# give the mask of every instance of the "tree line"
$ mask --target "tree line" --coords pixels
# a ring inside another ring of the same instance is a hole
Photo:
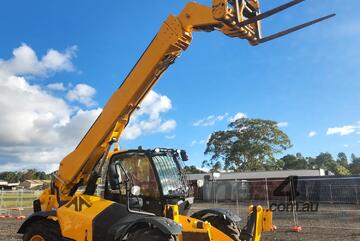
[[[269,171],[280,170],[293,170],[316,169],[323,169],[331,172],[336,175],[340,176],[355,175],[360,175],[360,158],[353,154],[348,158],[346,154],[342,152],[338,153],[337,157],[335,159],[329,152],[323,152],[315,157],[305,157],[300,153],[292,154],[288,154],[276,160],[276,162],[271,165],[265,164],[255,169],[249,170],[240,170],[238,169],[233,171],[258,171],[265,170]],[[191,166],[185,166],[185,171],[190,174],[194,174],[205,173],[205,171],[201,170],[192,164]],[[211,172],[218,172],[223,170],[223,166],[219,160],[208,170]]]
[[[202,166],[208,168],[212,171],[228,170],[240,172],[247,171],[276,170],[323,169],[331,172],[336,175],[360,175],[360,158],[353,154],[348,158],[345,153],[341,152],[334,158],[329,152],[323,152],[315,157],[305,157],[300,153],[292,154],[288,154],[280,158],[278,158],[284,151],[292,147],[291,141],[286,133],[280,129],[277,122],[269,120],[242,118],[231,122],[226,130],[217,131],[211,134],[206,147],[204,154],[209,156],[209,159],[203,161]],[[188,173],[202,173],[194,165],[187,168]]]
[[[25,171],[12,171],[0,172],[0,180],[2,180],[6,181],[10,183],[15,183],[22,182],[26,180],[47,180],[51,179],[51,174],[46,174],[45,172],[36,170],[37,169],[29,169]]]
[[[339,176],[356,175],[360,175],[360,158],[353,154],[348,158],[346,154],[342,152],[338,153],[337,157],[335,158],[328,152],[323,152],[315,157],[305,157],[300,153],[292,154],[288,154],[278,159],[270,164],[271,165],[265,163],[262,165],[258,165],[256,169],[248,169],[242,170],[240,169],[232,170],[241,172],[244,171],[258,171],[291,170],[318,169],[323,169],[331,172],[335,175]],[[204,173],[204,171],[199,169],[195,166],[185,166],[186,172],[191,174]],[[210,172],[218,172],[225,169],[219,160],[210,168]]]

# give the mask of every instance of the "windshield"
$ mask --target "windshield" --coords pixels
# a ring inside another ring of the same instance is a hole
[[[157,155],[153,156],[154,164],[158,173],[163,191],[163,195],[168,196],[183,196],[187,193],[186,183],[184,183],[184,179],[181,174],[177,165],[172,155],[163,154],[161,155]]]
[[[117,171],[120,180],[125,180],[126,178],[119,165],[121,165],[126,172],[130,179],[132,185],[136,185],[141,187],[141,195],[157,198],[160,196],[156,179],[152,166],[149,160],[145,154],[135,153],[129,153],[118,156],[120,157],[115,163]],[[125,190],[121,192],[124,193]]]

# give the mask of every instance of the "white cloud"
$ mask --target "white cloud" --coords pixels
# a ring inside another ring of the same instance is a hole
[[[53,90],[60,91],[64,91],[65,89],[65,87],[63,83],[50,83],[52,84],[48,84],[47,87],[48,89]]]
[[[191,142],[190,146],[194,146],[198,144],[201,145],[206,144],[210,138],[210,134],[209,137],[207,139],[195,140],[195,139]]]
[[[282,127],[287,127],[288,126],[288,122],[280,122],[276,125],[281,128]]]
[[[176,135],[166,135],[165,138],[171,140],[176,138]]]
[[[44,57],[38,58],[34,50],[24,44],[18,48],[14,50],[14,56],[9,60],[0,60],[0,170],[18,170],[24,168],[36,168],[48,171],[56,170],[61,159],[72,150],[73,150],[101,112],[101,108],[94,108],[86,110],[71,105],[64,100],[68,98],[89,105],[93,102],[95,91],[92,87],[84,84],[78,84],[67,93],[62,93],[67,96],[54,96],[49,89],[62,89],[62,83],[56,83],[45,86],[29,83],[28,77],[33,78],[37,76],[45,78],[58,71],[70,71],[74,70],[71,60],[74,55],[75,47],[70,48],[63,53],[50,49]],[[124,133],[124,139],[134,139],[146,133],[162,132],[167,133],[176,127],[176,120],[162,120],[161,114],[167,112],[172,108],[170,99],[151,91],[141,105],[141,109],[136,111]]]
[[[159,130],[161,132],[168,132],[172,130],[176,127],[176,121],[174,120],[169,120],[167,121],[166,121],[162,124],[160,125]]]
[[[346,125],[341,127],[337,127],[329,128],[328,129],[326,134],[329,135],[334,135],[338,134],[342,136],[348,135],[357,131],[358,130],[360,130],[360,123],[358,123],[354,125]]]
[[[96,105],[96,103],[93,99],[94,95],[96,94],[96,90],[92,87],[86,84],[77,84],[73,89],[69,90],[66,96],[69,101],[77,101],[89,107],[92,106]]]
[[[197,140],[193,140],[190,145],[191,146],[193,146],[197,144],[198,143]]]
[[[73,71],[74,67],[71,61],[75,54],[78,47],[74,46],[67,48],[64,52],[60,52],[53,49],[48,50],[47,54],[40,59],[38,57],[33,49],[26,44],[22,44],[21,46],[13,50],[13,57],[8,60],[4,60],[0,59],[0,71],[4,74],[10,75],[27,76],[32,76],[34,77],[39,76],[44,77],[55,72],[64,71]]]
[[[317,135],[317,132],[315,131],[310,131],[308,134],[309,137],[313,137]]]
[[[140,105],[140,109],[136,110],[132,116],[130,122],[126,128],[123,133],[123,138],[129,140],[133,140],[145,134],[154,133],[165,133],[170,132],[176,128],[176,121],[171,119],[172,120],[163,120],[161,114],[169,111],[172,107],[171,100],[166,96],[158,94],[154,91],[150,91],[143,101]]]
[[[55,130],[59,132],[61,140],[71,144],[69,145],[73,147],[81,140],[81,139],[86,133],[96,119],[100,114],[102,110],[101,108],[96,108],[98,109],[84,110],[79,110],[72,116],[71,120],[67,124],[63,126],[59,126],[55,127]]]
[[[172,104],[170,99],[166,96],[165,95],[161,95],[152,90],[148,93],[148,94],[144,99],[140,105],[140,109],[138,110],[137,111],[136,115],[138,116],[145,115],[143,114],[149,115],[150,120],[151,119],[158,119],[161,113],[167,112],[168,111],[172,108]]]
[[[125,130],[123,131],[122,138],[126,139],[127,140],[133,140],[141,136],[142,132],[142,130],[140,126],[138,125],[129,125],[131,126],[127,126]]]
[[[67,154],[75,148],[100,113],[102,109],[93,109],[95,110],[86,111],[80,110],[71,118],[69,122],[61,126],[52,126],[46,127],[46,131],[49,131],[53,134],[45,136],[40,132],[38,137],[34,136],[29,140],[34,140],[34,142],[24,144],[20,142],[19,144],[15,143],[11,145],[7,145],[2,143],[0,145],[0,160],[6,159],[10,162],[3,164],[0,161],[0,168],[7,167],[13,167],[12,170],[18,170],[22,168],[31,168],[35,167],[42,170],[51,171],[56,170],[61,159]],[[18,166],[11,166],[15,161]]]
[[[243,113],[239,112],[237,113],[233,116],[228,119],[230,121],[228,122],[233,122],[237,120],[238,119],[247,118],[247,115]]]
[[[8,76],[5,78],[0,78],[0,107],[1,111],[0,120],[0,141],[2,145],[24,144],[37,143],[42,143],[46,140],[56,138],[57,134],[47,128],[54,126],[64,125],[70,121],[70,109],[64,100],[50,95],[38,86],[29,84],[24,77]]]
[[[225,119],[228,115],[228,113],[224,113],[223,115],[211,115],[203,119],[198,120],[192,124],[196,127],[199,126],[205,127],[209,126],[212,126],[216,124],[216,123],[221,121]]]
[[[347,144],[342,145],[346,148],[348,148],[350,146]]]
[[[74,69],[70,59],[74,56],[75,47],[70,48],[63,53],[53,50],[49,50],[46,55],[39,60],[34,51],[28,46],[24,44],[17,48],[13,52],[14,56],[9,60],[0,60],[0,170],[18,170],[22,168],[31,168],[35,167],[42,170],[52,171],[56,169],[60,160],[76,146],[101,111],[101,109],[96,109],[85,111],[80,109],[74,113],[72,106],[69,106],[63,98],[54,96],[45,89],[39,85],[34,84],[30,84],[27,78],[36,76],[45,77],[57,71],[70,71]],[[57,88],[62,87],[59,84]]]

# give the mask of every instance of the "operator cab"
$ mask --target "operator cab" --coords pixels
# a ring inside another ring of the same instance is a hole
[[[166,204],[178,204],[182,214],[186,214],[190,207],[193,201],[188,185],[187,180],[182,167],[182,162],[187,160],[186,152],[182,150],[166,149],[157,148],[153,150],[144,150],[140,149],[122,152],[115,154],[111,157],[105,184],[105,199],[111,200],[119,203],[126,204],[129,202],[129,206],[132,210],[149,212],[160,216],[164,215],[164,208]],[[133,192],[128,190],[135,189],[139,189],[137,194],[131,193]]]

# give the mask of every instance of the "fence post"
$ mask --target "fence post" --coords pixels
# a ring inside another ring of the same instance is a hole
[[[330,203],[333,204],[333,197],[332,190],[332,186],[333,185],[329,184],[330,198],[330,200],[331,198]]]
[[[308,191],[309,187],[308,189],[308,185],[309,184],[305,183],[305,200],[308,201],[309,201],[310,197],[309,196],[309,189]]]
[[[267,178],[265,178],[265,186],[266,198],[267,208],[270,208],[269,199],[268,185]]]
[[[358,197],[358,189],[356,185],[355,186],[355,194],[356,200],[356,204],[359,204]]]
[[[20,203],[20,207],[22,207],[23,209],[24,204],[23,206],[24,193],[24,189],[21,189],[21,194]]]
[[[16,195],[17,193],[16,198],[17,196],[16,200],[16,204],[15,207],[19,207],[20,197],[20,192],[18,188]]]
[[[294,226],[292,227],[292,231],[294,232],[298,232],[302,231],[302,227],[299,225],[298,218],[298,214],[296,208],[297,207],[296,194],[297,187],[293,186],[295,185],[294,181],[294,177],[292,176],[291,175],[289,184],[290,186],[290,196],[292,208],[292,212],[293,216]]]
[[[0,191],[1,192],[0,199],[0,215],[1,217],[3,213],[5,213],[3,196],[4,194],[4,188],[2,187]]]
[[[236,211],[239,216],[240,216],[239,205],[239,188],[238,186],[239,182],[236,178],[235,180],[236,188]]]
[[[2,209],[4,204],[3,195],[4,191],[4,187],[2,187],[1,190],[0,207],[0,209]]]
[[[213,196],[213,205],[215,208],[216,200],[216,192],[215,183],[215,179],[213,178],[212,182]]]
[[[216,186],[216,181],[220,176],[221,174],[217,172],[214,172],[212,173],[213,183],[214,199],[213,204],[214,202],[214,207],[217,203],[217,199]]]

